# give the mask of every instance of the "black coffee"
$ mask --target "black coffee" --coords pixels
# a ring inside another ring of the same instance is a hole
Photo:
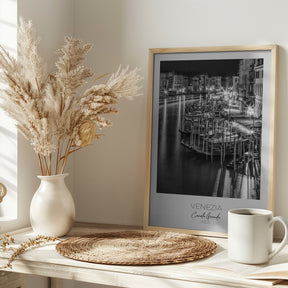
[[[249,212],[238,212],[237,214],[242,215],[258,216],[257,215],[259,216],[264,214],[259,213]]]

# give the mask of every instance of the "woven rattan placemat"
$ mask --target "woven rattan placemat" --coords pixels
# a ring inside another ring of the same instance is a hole
[[[79,237],[72,237],[60,242],[56,246],[56,250],[63,256],[77,260],[95,263],[122,265],[152,265],[180,263],[196,260],[209,256],[215,252],[217,245],[211,240],[185,233],[181,233],[162,231],[153,231],[134,230],[128,231],[93,234]]]

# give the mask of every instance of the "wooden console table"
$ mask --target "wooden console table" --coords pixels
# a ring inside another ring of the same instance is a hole
[[[180,264],[151,266],[124,266],[96,264],[77,261],[63,257],[56,252],[55,245],[49,244],[43,247],[29,250],[18,258],[12,264],[12,270],[7,268],[7,271],[51,277],[52,288],[61,288],[62,279],[67,279],[120,287],[135,288],[145,288],[150,287],[169,288],[173,287],[177,288],[240,287],[260,287],[271,287],[273,281],[247,279],[244,275],[257,271],[268,266],[267,264],[261,266],[249,265],[245,265],[232,262],[227,258],[227,239],[217,238],[210,238],[219,245],[215,254],[202,260]],[[68,236],[78,236],[92,233],[118,231],[123,230],[136,229],[140,227],[108,225],[77,224],[72,229]],[[288,246],[268,264],[272,267],[281,267],[282,271],[287,269],[287,277],[288,275]],[[27,228],[9,233],[15,238],[16,244],[28,239],[36,236],[29,227]],[[9,257],[8,252],[0,252],[0,265],[4,265]],[[283,281],[273,287],[288,287],[288,282]]]

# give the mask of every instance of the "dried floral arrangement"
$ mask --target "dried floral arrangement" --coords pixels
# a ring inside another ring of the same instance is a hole
[[[102,116],[104,115],[117,112],[116,104],[121,97],[131,98],[139,95],[141,78],[138,69],[131,70],[119,68],[117,72],[112,75],[105,84],[93,84],[104,75],[97,77],[83,93],[77,96],[78,89],[88,82],[88,78],[92,76],[90,69],[86,69],[82,64],[88,52],[91,48],[92,44],[83,44],[80,40],[65,36],[65,45],[58,51],[59,59],[55,62],[56,70],[54,74],[46,74],[44,62],[38,54],[39,39],[35,36],[35,32],[31,21],[20,20],[18,32],[18,59],[14,58],[0,45],[0,100],[0,107],[6,111],[11,118],[15,120],[17,128],[31,144],[37,154],[42,175],[63,174],[68,156],[72,153],[90,144],[94,138],[98,138],[100,134],[96,133],[96,126],[100,129],[111,126],[112,122]]]
[[[9,258],[7,263],[3,266],[0,267],[0,269],[12,268],[12,263],[15,259],[15,258],[19,256],[28,250],[32,248],[36,248],[45,245],[49,243],[54,243],[59,240],[59,239],[55,237],[39,235],[34,238],[30,238],[23,242],[18,246],[18,248],[11,246],[16,243],[15,242],[14,238],[10,235],[8,234],[4,234],[0,239],[0,248],[2,252],[12,251],[12,253]]]

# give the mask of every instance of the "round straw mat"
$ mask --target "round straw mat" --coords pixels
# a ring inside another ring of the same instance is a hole
[[[69,238],[57,244],[55,249],[63,256],[77,260],[95,263],[105,264],[126,265],[152,265],[180,263],[196,260],[209,256],[215,252],[217,245],[212,241],[201,237],[188,234],[162,231],[150,231],[135,230],[128,231],[105,233],[100,233],[78,237]]]

